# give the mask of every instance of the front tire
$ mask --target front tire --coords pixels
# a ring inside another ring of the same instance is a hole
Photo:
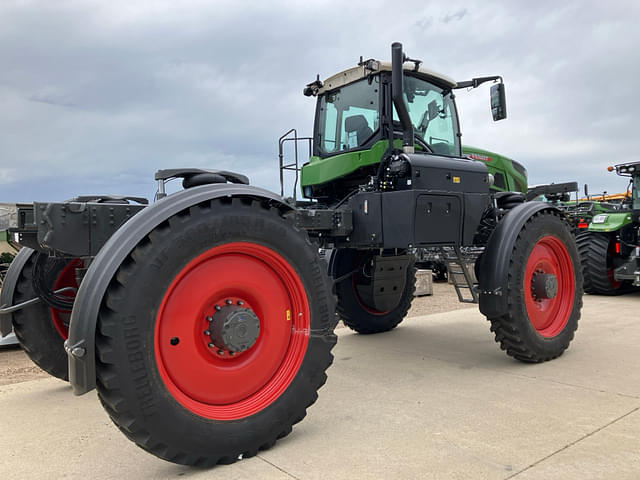
[[[514,244],[508,274],[507,300],[508,312],[504,315],[489,319],[497,342],[508,355],[525,362],[543,362],[560,356],[568,347],[577,328],[582,304],[582,278],[578,254],[572,235],[563,220],[553,213],[543,211],[530,218],[522,228]]]
[[[159,458],[186,465],[210,466],[256,455],[258,451],[271,446],[305,416],[307,407],[314,403],[333,357],[330,352],[335,343],[335,302],[324,267],[306,234],[296,229],[277,209],[247,197],[208,201],[175,215],[149,233],[121,265],[109,289],[99,316],[97,340],[97,385],[99,397],[114,423],[134,442]],[[222,338],[227,325],[239,343],[229,336]]]

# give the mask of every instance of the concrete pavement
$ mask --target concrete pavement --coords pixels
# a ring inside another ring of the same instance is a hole
[[[174,465],[152,457],[128,441],[112,424],[100,406],[95,393],[75,398],[66,383],[50,378],[0,387],[0,479],[67,478],[126,479],[130,478],[285,479],[357,479],[362,478],[411,479],[640,479],[640,293],[616,298],[585,296],[585,305],[576,338],[563,357],[540,365],[526,365],[508,358],[494,342],[484,318],[473,308],[409,319],[391,333],[362,337],[342,328],[327,384],[321,389],[319,399],[293,433],[257,457],[207,471]]]

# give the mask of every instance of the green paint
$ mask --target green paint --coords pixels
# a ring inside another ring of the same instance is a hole
[[[628,224],[632,223],[632,216],[630,212],[624,212],[620,213],[602,213],[598,216],[605,216],[603,223],[595,223],[593,220],[597,220],[598,215],[594,216],[588,228],[588,231],[597,232],[609,232],[616,231]]]
[[[466,145],[462,145],[462,149],[463,155],[470,156],[477,160],[483,161],[487,166],[495,181],[491,189],[495,191],[514,191],[526,193],[528,186],[526,169],[516,161],[502,155],[486,150]]]
[[[312,156],[307,164],[303,165],[301,172],[301,187],[326,183],[349,174],[362,167],[376,164],[380,161],[382,156],[387,149],[388,144],[388,140],[382,140],[375,143],[370,149],[347,152],[324,158]],[[398,148],[402,147],[402,140],[394,140],[394,146]]]

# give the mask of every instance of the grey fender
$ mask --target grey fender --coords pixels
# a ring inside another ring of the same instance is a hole
[[[32,249],[28,248],[22,248],[15,257],[11,263],[4,280],[0,297],[0,306],[5,307],[13,305],[13,301],[15,290],[20,274],[28,260],[36,252]],[[12,313],[0,315],[0,337],[4,337],[12,331]]]
[[[508,269],[516,239],[523,226],[535,214],[543,210],[560,211],[555,207],[545,202],[531,201],[517,206],[507,212],[493,232],[486,248],[480,259],[479,270],[479,308],[482,314],[489,318],[494,318],[507,313],[508,306],[506,296],[508,277]]]
[[[95,388],[96,384],[95,355],[95,340],[97,320],[100,307],[108,286],[119,267],[128,255],[145,236],[165,220],[183,210],[204,201],[222,197],[246,196],[262,199],[286,206],[282,197],[263,189],[247,185],[227,184],[210,184],[187,189],[164,198],[144,209],[129,220],[110,238],[99,252],[88,269],[77,293],[70,321],[69,336],[65,344],[69,359],[69,380],[76,395],[81,395]]]

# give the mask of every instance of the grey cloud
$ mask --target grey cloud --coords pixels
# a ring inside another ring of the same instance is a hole
[[[465,7],[452,14],[448,14],[443,17],[441,21],[446,24],[447,24],[453,21],[459,21],[464,17],[467,15],[468,11]]]
[[[318,5],[278,2],[263,6],[230,5],[204,1],[176,5],[171,2],[83,2],[2,4],[0,41],[0,201],[64,199],[80,193],[120,193],[153,195],[153,170],[177,165],[233,169],[248,174],[254,184],[278,190],[277,137],[293,126],[303,134],[311,133],[314,105],[300,90],[319,73],[323,78],[355,64],[359,56],[388,59],[390,42],[402,40],[409,55],[424,60],[425,66],[462,80],[481,75],[502,74],[507,85],[508,120],[495,124],[490,121],[487,87],[458,95],[465,142],[497,151],[526,163],[533,183],[576,179],[612,191],[621,180],[602,173],[609,162],[624,161],[637,150],[635,128],[640,101],[634,90],[640,67],[635,47],[640,41],[634,22],[640,10],[632,1],[604,5],[597,2],[499,2],[441,4],[415,1],[404,7],[406,16],[390,17],[385,1],[331,2]]]

